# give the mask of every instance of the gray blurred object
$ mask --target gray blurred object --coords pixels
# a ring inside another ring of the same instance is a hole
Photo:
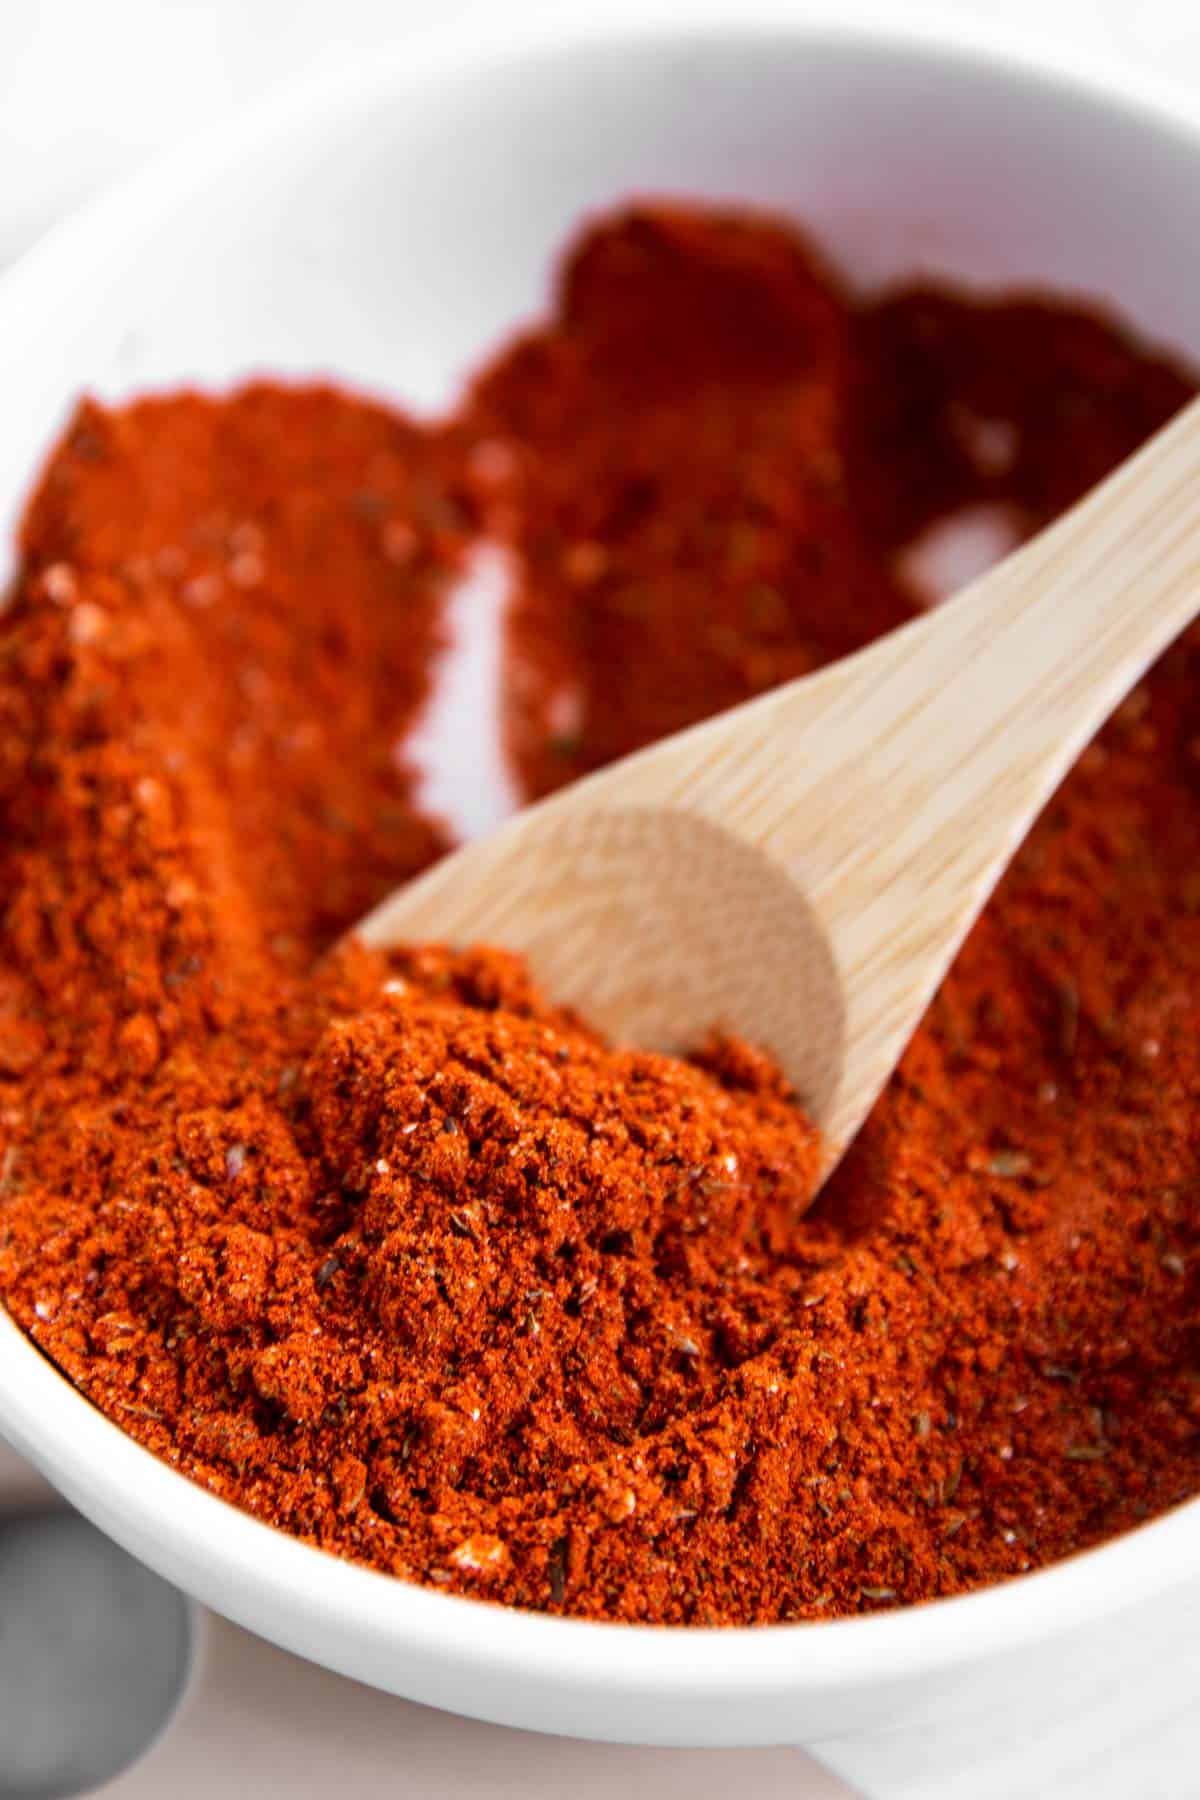
[[[63,1800],[95,1790],[143,1752],[169,1718],[185,1684],[191,1657],[191,1613],[184,1598],[67,1508],[44,1507],[0,1513],[0,1800]]]

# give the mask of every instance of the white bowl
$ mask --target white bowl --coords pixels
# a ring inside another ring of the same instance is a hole
[[[464,372],[542,302],[550,259],[584,214],[635,192],[677,190],[779,207],[807,221],[853,274],[869,281],[922,268],[992,283],[1033,280],[1110,298],[1155,337],[1200,357],[1200,128],[1193,108],[1118,71],[1067,79],[982,50],[746,18],[660,31],[652,21],[494,28],[480,23],[352,75],[295,92],[174,155],[61,230],[0,283],[0,350],[7,372],[0,424],[0,519],[14,520],[37,461],[81,388],[112,395],[185,380],[224,382],[254,370],[330,373],[427,407],[447,400]],[[84,1513],[166,1577],[265,1637],[344,1673],[420,1700],[523,1727],[631,1741],[704,1744],[801,1741],[923,1716],[1003,1688],[1035,1645],[1161,1591],[1200,1579],[1200,1503],[1193,1503],[1103,1548],[997,1589],[911,1610],[843,1622],[720,1632],[602,1626],[512,1612],[411,1587],[338,1561],[263,1526],[187,1482],[92,1410],[0,1314],[0,1427]]]

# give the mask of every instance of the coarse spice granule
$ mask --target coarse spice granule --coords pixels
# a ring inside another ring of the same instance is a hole
[[[810,1211],[817,1141],[767,1057],[719,1036],[686,1061],[614,1049],[538,993],[520,961],[497,950],[414,949],[384,960],[338,937],[370,904],[445,848],[445,831],[418,808],[406,737],[428,692],[449,589],[481,534],[505,541],[518,572],[506,687],[510,750],[531,795],[871,639],[921,603],[897,572],[904,546],[966,505],[998,505],[1023,532],[1051,517],[1183,403],[1194,381],[1101,316],[1039,296],[977,301],[931,286],[858,301],[789,225],[695,208],[640,208],[594,227],[568,257],[555,316],[500,355],[447,423],[427,428],[333,389],[254,386],[222,400],[187,394],[76,414],[26,514],[20,575],[0,625],[0,1288],[16,1319],[82,1392],[133,1436],[210,1489],[300,1537],[399,1576],[530,1608],[633,1621],[741,1623],[853,1614],[990,1583],[1109,1537],[1200,1490],[1200,705],[1200,632],[1185,634],[1084,754],[1028,838],[852,1151]]]

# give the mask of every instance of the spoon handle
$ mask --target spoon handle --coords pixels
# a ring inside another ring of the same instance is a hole
[[[845,1005],[846,1078],[821,1121],[833,1147],[852,1135],[1021,837],[1088,739],[1200,605],[1200,402],[1194,402],[1140,452],[1047,531],[944,605],[848,660],[684,736],[673,745],[676,793],[657,771],[657,799],[678,801],[757,845],[792,872],[829,939]]]

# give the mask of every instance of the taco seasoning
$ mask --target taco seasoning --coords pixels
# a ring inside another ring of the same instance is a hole
[[[857,301],[792,226],[698,208],[640,208],[596,225],[568,255],[553,317],[504,350],[435,428],[328,387],[251,386],[222,399],[182,393],[111,410],[84,403],[54,453],[25,515],[19,576],[0,622],[0,1295],[41,1351],[122,1429],[208,1489],[307,1541],[402,1578],[525,1607],[626,1621],[735,1624],[858,1614],[991,1583],[1115,1535],[1200,1490],[1200,1028],[1200,634],[1186,633],[1089,748],[1031,833],[850,1154],[812,1207],[818,1140],[767,1055],[718,1034],[682,1060],[609,1047],[500,949],[415,947],[384,959],[340,937],[371,904],[447,847],[445,827],[423,814],[409,746],[445,635],[447,599],[477,541],[501,539],[516,571],[505,677],[507,747],[529,796],[872,640],[921,606],[904,553],[966,508],[993,508],[1017,537],[1052,517],[1187,400],[1193,378],[1103,317],[1038,295],[982,301],[928,286]]]

